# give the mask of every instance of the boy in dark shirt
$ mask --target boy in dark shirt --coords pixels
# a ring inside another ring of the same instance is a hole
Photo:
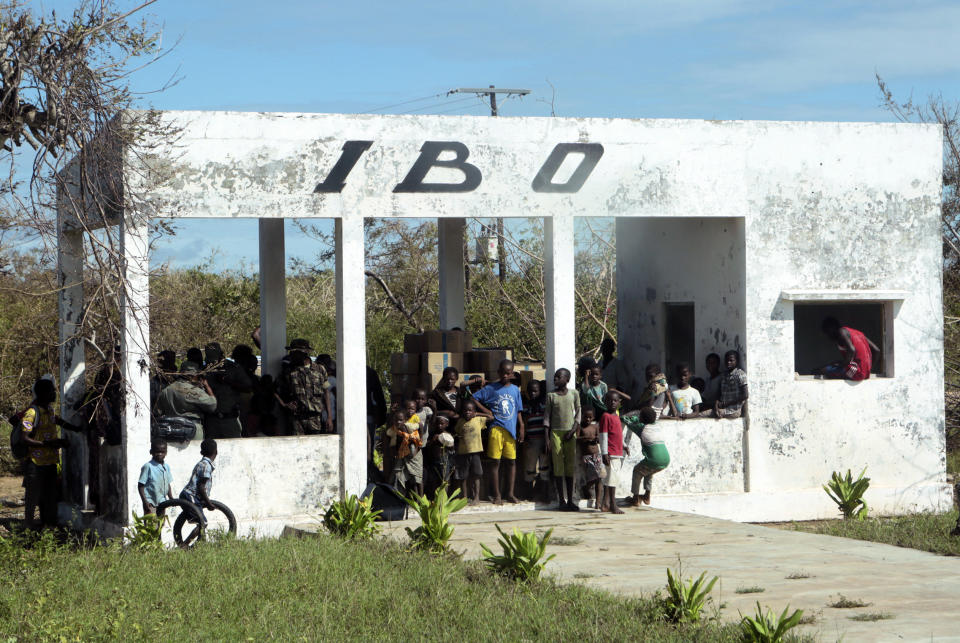
[[[545,399],[541,382],[532,379],[525,388],[527,393],[522,412],[526,428],[525,441],[523,446],[524,458],[524,471],[525,481],[531,485],[531,500],[534,495],[539,495],[541,502],[549,502],[550,459],[545,448],[546,438],[544,424],[544,415]]]

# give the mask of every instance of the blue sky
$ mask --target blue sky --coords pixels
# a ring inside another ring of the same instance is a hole
[[[559,116],[858,121],[891,120],[879,106],[874,74],[879,72],[902,98],[938,93],[960,100],[960,1],[887,2],[738,0],[592,0],[588,2],[529,0],[470,2],[178,0],[161,0],[144,11],[163,28],[164,44],[179,43],[168,56],[133,77],[134,89],[154,91],[173,75],[182,77],[176,87],[145,97],[155,108],[369,113],[385,106],[440,94],[454,87],[494,85],[532,89],[531,96],[502,105],[502,116],[549,115],[553,84],[555,111]],[[197,264],[218,250],[215,266],[257,265],[255,221],[207,222],[180,223],[177,240],[160,245],[154,259],[180,266]],[[485,114],[489,109],[478,101],[455,96],[414,102],[377,113]],[[288,255],[310,258],[314,247],[288,224]],[[74,2],[33,2],[44,9],[70,10]]]

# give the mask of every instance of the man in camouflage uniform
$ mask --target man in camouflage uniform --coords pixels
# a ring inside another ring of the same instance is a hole
[[[304,339],[294,339],[287,348],[289,352],[287,357],[288,365],[280,376],[278,384],[278,394],[286,409],[292,433],[296,435],[330,433],[334,432],[329,412],[329,385],[326,372],[322,365],[315,364],[310,360],[309,352],[313,350],[308,341]]]

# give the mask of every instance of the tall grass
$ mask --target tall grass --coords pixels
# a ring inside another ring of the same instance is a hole
[[[0,636],[23,640],[86,639],[240,640],[244,639],[419,640],[454,638],[471,641],[516,640],[564,640],[737,641],[737,625],[713,623],[675,626],[663,622],[654,600],[623,598],[577,585],[558,586],[548,580],[524,587],[485,571],[481,564],[405,551],[398,543],[382,540],[358,543],[323,535],[316,538],[202,543],[190,551],[124,551],[114,546],[72,551],[46,542],[25,550],[20,544],[0,542]]]

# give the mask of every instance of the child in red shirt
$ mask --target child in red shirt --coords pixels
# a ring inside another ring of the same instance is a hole
[[[603,482],[604,488],[604,508],[608,508],[610,513],[617,514],[625,513],[617,506],[615,497],[625,454],[630,452],[623,445],[623,429],[618,413],[621,403],[621,395],[616,391],[611,390],[604,396],[604,403],[608,411],[600,418],[599,429],[600,446],[603,461],[606,466],[606,476]]]

